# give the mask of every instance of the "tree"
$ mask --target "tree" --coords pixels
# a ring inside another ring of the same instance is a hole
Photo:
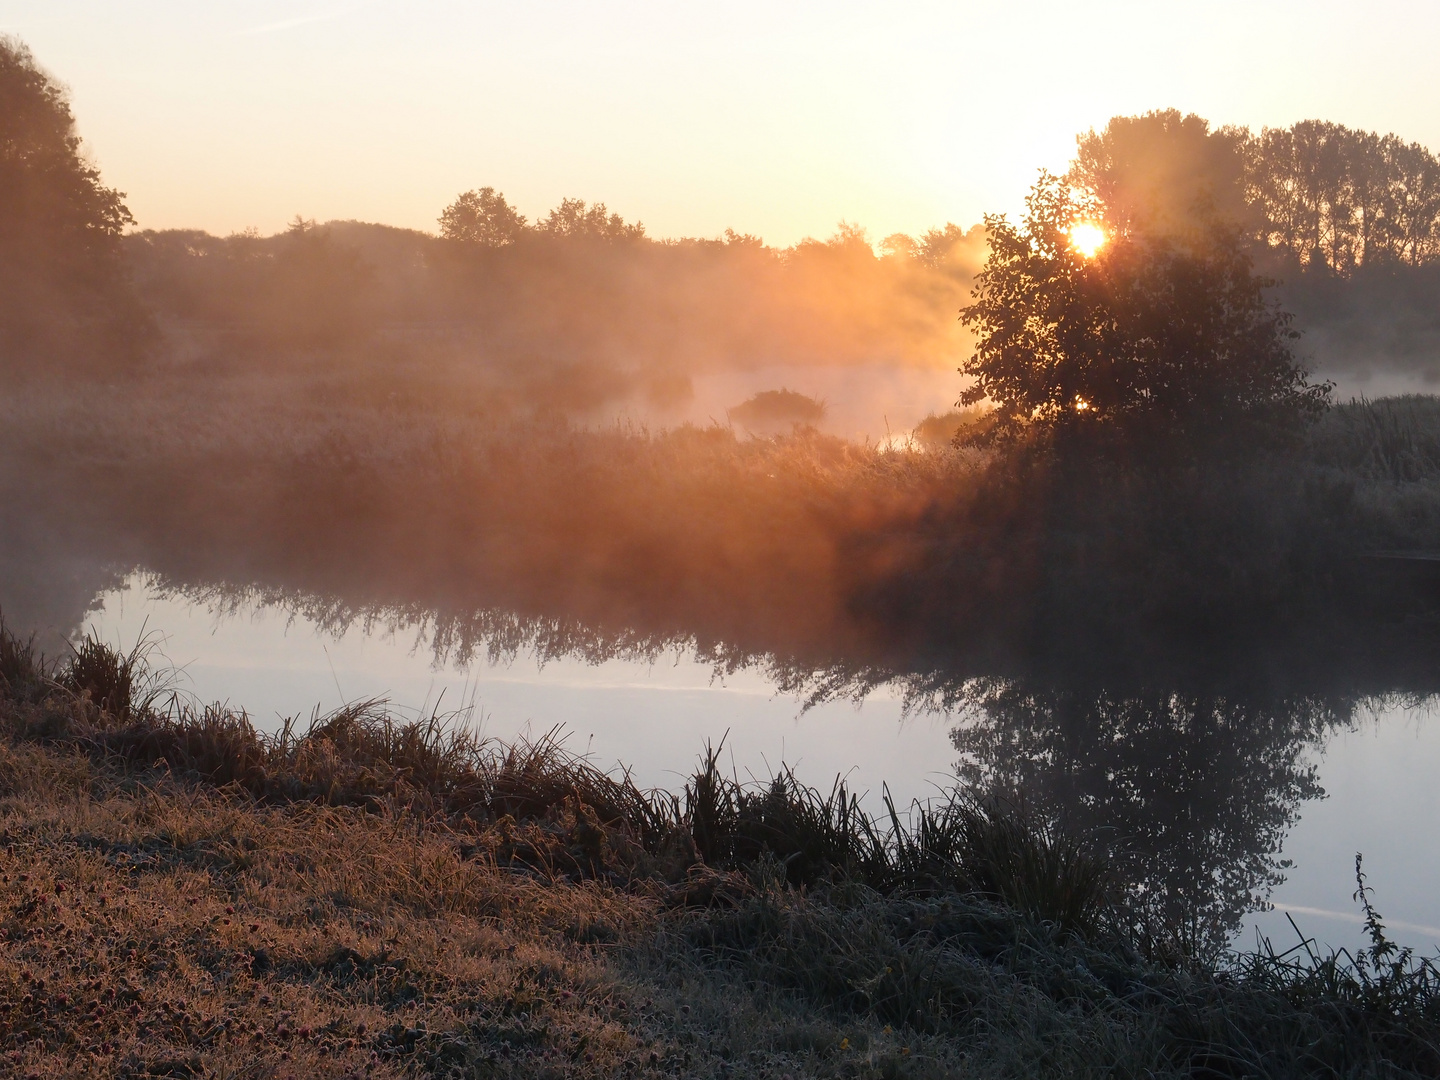
[[[989,400],[995,410],[991,437],[1014,438],[1027,434],[1103,434],[1121,442],[1202,441],[1248,428],[1252,434],[1290,431],[1325,408],[1330,387],[1310,385],[1293,354],[1290,318],[1264,297],[1268,281],[1255,275],[1243,238],[1235,228],[1216,223],[1193,231],[1185,242],[1130,229],[1107,215],[1107,205],[1044,173],[1027,198],[1027,213],[1019,229],[1003,216],[986,216],[990,253],[961,319],[977,336],[974,353],[959,370],[975,380],[960,398],[963,406]],[[1088,257],[1071,235],[1078,222],[1104,228],[1108,241]]]
[[[886,236],[880,243],[880,251],[883,257],[902,260],[914,260],[918,258],[920,251],[920,246],[909,234],[895,233]]]
[[[1388,254],[1397,261],[1418,264],[1440,259],[1440,161],[1427,149],[1415,143],[1406,144],[1391,135],[1387,146],[1394,165],[1392,182],[1387,191],[1389,201],[1386,234]]]
[[[926,231],[919,240],[916,257],[921,264],[929,269],[958,271],[963,274],[971,272],[980,262],[978,252],[984,248],[984,226],[973,226],[967,231],[952,223],[948,223],[942,228],[932,228]]]
[[[1181,236],[1219,220],[1244,225],[1250,216],[1246,200],[1244,151],[1247,133],[1230,127],[1212,132],[1207,120],[1172,109],[1131,117],[1113,117],[1101,134],[1093,130],[1077,139],[1077,155],[1069,179],[1104,205],[1112,222],[1125,231],[1142,231],[1151,236]]]
[[[83,159],[65,89],[38,67],[29,49],[16,39],[0,38],[0,367],[9,372],[33,372],[58,362],[104,366],[137,356],[150,325],[128,284],[120,249],[121,231],[134,221],[120,193],[101,184],[99,171]]]
[[[588,206],[584,200],[565,197],[559,207],[551,210],[546,218],[537,223],[537,229],[544,234],[557,237],[578,238],[608,241],[644,239],[645,231],[642,223],[626,223],[619,214],[609,213],[605,203],[595,203]]]
[[[526,218],[509,205],[504,196],[490,186],[462,193],[442,213],[439,219],[441,237],[445,239],[494,247],[506,246],[515,242],[526,231]]]

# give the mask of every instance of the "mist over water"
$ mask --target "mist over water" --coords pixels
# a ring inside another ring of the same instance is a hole
[[[1099,850],[1149,917],[1211,942],[1257,928],[1280,939],[1274,899],[1344,940],[1357,912],[1342,899],[1361,848],[1398,940],[1434,946],[1436,863],[1425,841],[1437,735],[1424,710],[1439,692],[1436,613],[1440,608],[1440,401],[1419,398],[1331,407],[1300,365],[1347,397],[1430,387],[1440,376],[1440,203],[1421,205],[1432,154],[1409,143],[1313,122],[1252,134],[1170,111],[1123,119],[1082,137],[1070,176],[1040,178],[1021,226],[1001,219],[874,239],[853,222],[781,250],[754,236],[658,239],[603,206],[572,198],[530,223],[490,187],[461,193],[438,214],[439,235],[361,222],[296,220],[278,235],[134,231],[121,199],[78,157],[63,93],[40,94],[35,137],[74,180],[73,229],[47,238],[18,195],[0,207],[22,225],[1,269],[25,287],[1,295],[0,596],[6,623],[56,657],[90,630],[124,650],[154,631],[188,693],[244,710],[263,728],[379,695],[410,716],[445,715],[501,739],[562,729],[570,747],[662,788],[717,744],[737,775],[763,779],[788,766],[822,790],[838,775],[877,813],[887,790],[902,804],[954,786],[1023,807]],[[42,89],[46,79],[7,45],[10,66]],[[1083,258],[1065,238],[1083,222],[1096,240]]]
[[[421,608],[368,608],[354,596],[293,593],[120,571],[101,559],[56,552],[56,589],[23,589],[37,555],[11,547],[3,578],[5,596],[30,597],[27,610],[53,641],[87,627],[121,648],[154,631],[185,692],[246,708],[261,727],[368,696],[388,696],[403,713],[456,712],[488,736],[507,738],[562,728],[571,749],[590,753],[601,765],[624,764],[644,785],[673,786],[704,745],[725,739],[727,759],[740,775],[764,778],[785,764],[822,789],[839,774],[874,808],[884,783],[898,800],[931,797],[957,781],[1026,801],[1108,844],[1138,879],[1151,882],[1158,903],[1177,903],[1244,945],[1257,928],[1286,947],[1288,909],[1306,932],[1338,945],[1354,939],[1354,905],[1345,903],[1355,850],[1363,850],[1397,940],[1425,949],[1437,943],[1427,914],[1438,867],[1426,839],[1432,767],[1440,753],[1426,690],[1408,700],[1375,693],[1373,670],[1331,671],[1322,684],[1275,691],[1242,669],[1167,684],[1096,681],[1092,673],[1012,670],[995,677],[920,665],[903,674],[872,670],[862,657],[832,652],[819,668],[781,652],[753,653],[637,625],[609,629],[491,609],[464,618]],[[1248,915],[1271,900],[1277,911]]]

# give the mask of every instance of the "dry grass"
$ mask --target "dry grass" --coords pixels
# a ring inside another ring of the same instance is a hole
[[[745,790],[719,776],[710,753],[691,784],[685,810],[543,744],[505,749],[357,706],[266,742],[235,715],[133,709],[128,717],[109,714],[73,676],[98,664],[81,650],[63,670],[12,665],[13,683],[45,689],[0,699],[0,1063],[13,1076],[466,1076],[935,1077],[1428,1076],[1440,1067],[1440,981],[1433,967],[1391,947],[1367,898],[1372,947],[1356,957],[1258,953],[1221,970],[1154,946],[1155,936],[1128,930],[1123,911],[1066,917],[1076,891],[1096,873],[1073,842],[995,808],[959,802],[880,832],[838,788],[827,798],[783,776],[767,788]],[[142,661],[131,689],[146,690]]]

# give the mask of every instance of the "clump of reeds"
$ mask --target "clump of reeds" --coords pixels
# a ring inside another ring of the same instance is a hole
[[[885,855],[870,862],[881,873],[879,884],[908,891],[961,892],[985,896],[1066,929],[1090,931],[1099,925],[1113,882],[1102,859],[1078,840],[1027,809],[994,798],[982,799],[958,790],[938,805],[913,805],[908,826],[903,824],[887,791],[885,799],[892,829],[881,845]]]
[[[71,656],[61,670],[59,684],[79,695],[84,695],[107,716],[123,721],[145,715],[165,690],[164,680],[153,679],[149,658],[157,644],[153,637],[143,635],[127,653],[111,647],[90,631],[77,645],[70,644]]]
[[[0,691],[16,699],[28,699],[46,685],[47,667],[44,657],[36,648],[34,634],[25,639],[15,635],[7,626],[0,611]]]
[[[1398,482],[1413,482],[1440,477],[1440,399],[1422,395],[1406,395],[1378,400],[1359,399],[1331,410],[1311,436],[1312,452],[1320,463],[1353,471],[1368,479]]]
[[[978,798],[958,787],[932,803],[915,802],[905,815],[898,811],[887,790],[884,797],[888,821],[879,821],[861,810],[856,796],[838,779],[828,794],[802,784],[786,769],[766,783],[746,785],[718,770],[718,748],[707,748],[698,771],[687,786],[685,823],[707,863],[728,868],[751,867],[767,857],[777,863],[787,884],[807,885],[844,880],[858,881],[887,895],[961,894],[984,896],[1066,929],[1093,930],[1105,907],[1111,883],[1101,860],[1052,824],[1021,808],[998,800]]]

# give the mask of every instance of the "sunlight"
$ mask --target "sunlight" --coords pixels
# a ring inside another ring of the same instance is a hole
[[[1077,396],[1074,403],[1074,407],[1076,411],[1081,412],[1088,411],[1091,407],[1090,403],[1084,398]]]
[[[1069,235],[1072,246],[1086,258],[1093,258],[1107,240],[1106,234],[1101,226],[1093,222],[1077,222],[1069,229]]]

